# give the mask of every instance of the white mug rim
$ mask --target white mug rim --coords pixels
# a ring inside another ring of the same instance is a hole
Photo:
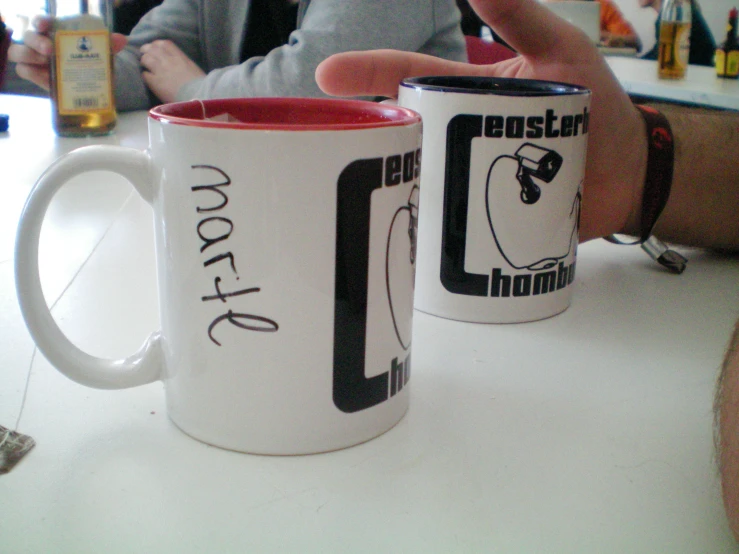
[[[421,116],[412,110],[398,106],[378,103],[363,100],[319,98],[269,97],[243,98],[196,100],[164,104],[153,108],[149,111],[149,118],[163,124],[171,124],[201,128],[247,130],[312,131],[336,131],[374,129],[413,125],[421,122]],[[305,113],[324,114],[331,112],[346,117],[356,116],[356,121],[308,121],[304,123],[276,118],[274,121],[229,121],[209,119],[229,112],[229,108],[243,108],[246,104],[260,111],[290,108],[300,114],[300,109]],[[189,111],[199,115],[179,115]]]

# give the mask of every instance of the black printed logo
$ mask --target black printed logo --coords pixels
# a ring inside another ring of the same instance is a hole
[[[412,296],[415,268],[418,198],[417,180],[420,168],[420,149],[400,155],[354,161],[345,168],[338,179],[337,194],[333,399],[337,408],[350,414],[383,403],[403,389],[410,376],[410,363]],[[369,304],[370,247],[372,192],[394,188],[400,185],[406,186],[411,193],[398,202],[385,235],[384,268],[387,305],[389,315],[386,324],[393,336],[386,360],[382,362],[389,370],[367,378],[365,363],[367,344]]]
[[[90,38],[86,36],[83,36],[78,39],[77,44],[77,49],[81,52],[89,52],[92,48],[92,42]]]
[[[419,186],[413,185],[407,204],[398,208],[393,217],[386,244],[385,267],[387,297],[396,338],[403,349],[408,350],[411,344],[411,326],[405,323],[410,321],[413,308],[413,298],[411,293],[414,288],[418,222],[418,202]],[[393,265],[393,254],[398,251],[403,255],[407,256],[407,264],[399,263]],[[396,243],[403,241],[403,245],[397,246]]]
[[[574,277],[575,264],[565,265],[563,261],[570,255],[576,243],[581,196],[579,191],[581,183],[567,183],[567,188],[555,188],[555,179],[562,173],[567,174],[566,162],[558,152],[529,142],[513,146],[510,154],[497,155],[490,164],[485,183],[471,183],[472,142],[474,138],[499,139],[510,134],[518,138],[524,138],[524,124],[510,126],[510,133],[494,132],[504,126],[501,116],[462,115],[453,118],[447,128],[447,147],[444,192],[440,270],[440,280],[445,289],[453,293],[471,296],[524,296],[552,292],[569,285]],[[508,264],[509,268],[491,267],[488,273],[467,272],[469,206],[484,201],[487,224],[499,252]],[[558,135],[569,137],[587,133],[587,113],[583,116],[562,116],[563,126]],[[565,210],[569,210],[568,222],[563,228],[560,217],[554,224],[557,228],[552,232],[546,218],[553,196],[542,193],[551,190],[557,191],[556,200]],[[540,118],[549,125],[558,118],[547,109],[547,118]],[[507,275],[505,270],[525,270],[538,273]],[[470,190],[485,192],[470,199]],[[525,118],[508,118],[516,122]],[[527,132],[533,136],[533,127]]]

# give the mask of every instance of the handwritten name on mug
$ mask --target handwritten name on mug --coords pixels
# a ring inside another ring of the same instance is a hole
[[[223,170],[211,165],[192,165],[191,169],[206,169],[217,173],[223,180],[219,182],[193,186],[190,191],[197,194],[199,198],[196,210],[198,214],[208,214],[199,221],[195,230],[202,243],[200,253],[211,256],[203,262],[203,267],[208,267],[221,262],[227,262],[227,272],[229,268],[232,277],[239,281],[239,275],[234,254],[229,250],[213,254],[212,247],[221,243],[221,248],[227,246],[224,241],[228,240],[234,230],[234,223],[223,210],[228,206],[229,198],[224,188],[231,186],[231,179]],[[235,311],[229,305],[228,310],[215,318],[208,326],[207,333],[211,341],[221,347],[221,343],[214,337],[214,331],[219,324],[225,321],[244,330],[259,332],[276,332],[279,328],[278,323],[268,317]],[[257,293],[261,290],[258,286],[226,292],[221,289],[222,276],[216,275],[214,279],[215,294],[203,296],[200,301],[206,302],[218,300],[225,304],[236,297]],[[222,270],[223,265],[217,267]]]

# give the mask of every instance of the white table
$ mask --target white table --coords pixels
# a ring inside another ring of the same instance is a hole
[[[606,58],[612,70],[624,88],[629,94],[669,101],[724,109],[739,110],[739,81],[718,78],[714,68],[705,66],[689,65],[685,80],[662,80],[657,77],[657,61],[623,57],[610,57]]]
[[[13,428],[21,412],[18,430],[34,437],[38,444],[12,472],[0,478],[0,553],[139,553],[356,552],[645,553],[736,553],[722,510],[712,442],[712,404],[715,378],[739,307],[739,260],[689,250],[690,266],[681,277],[664,272],[638,249],[591,241],[580,249],[574,304],[563,314],[544,321],[513,325],[464,324],[415,313],[411,410],[393,430],[367,443],[335,453],[298,457],[265,457],[241,454],[206,446],[184,435],[167,419],[160,383],[123,391],[95,391],[67,380],[38,355],[23,324],[14,295],[11,247],[19,211],[32,183],[52,159],[90,141],[145,147],[145,113],[123,114],[117,134],[102,140],[58,139],[50,132],[48,106],[45,100],[0,96],[0,111],[11,113],[11,133],[0,137],[0,226],[0,424]],[[127,355],[158,325],[151,212],[126,183],[105,173],[94,173],[66,187],[53,202],[42,236],[41,262],[43,285],[57,321],[74,341],[98,355]]]

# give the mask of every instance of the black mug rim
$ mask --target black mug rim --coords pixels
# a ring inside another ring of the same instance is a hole
[[[535,97],[557,96],[590,94],[590,90],[583,86],[553,81],[496,77],[476,76],[448,76],[438,75],[407,78],[402,80],[400,86],[409,88],[439,92],[449,92],[473,94],[487,94],[500,96]]]

